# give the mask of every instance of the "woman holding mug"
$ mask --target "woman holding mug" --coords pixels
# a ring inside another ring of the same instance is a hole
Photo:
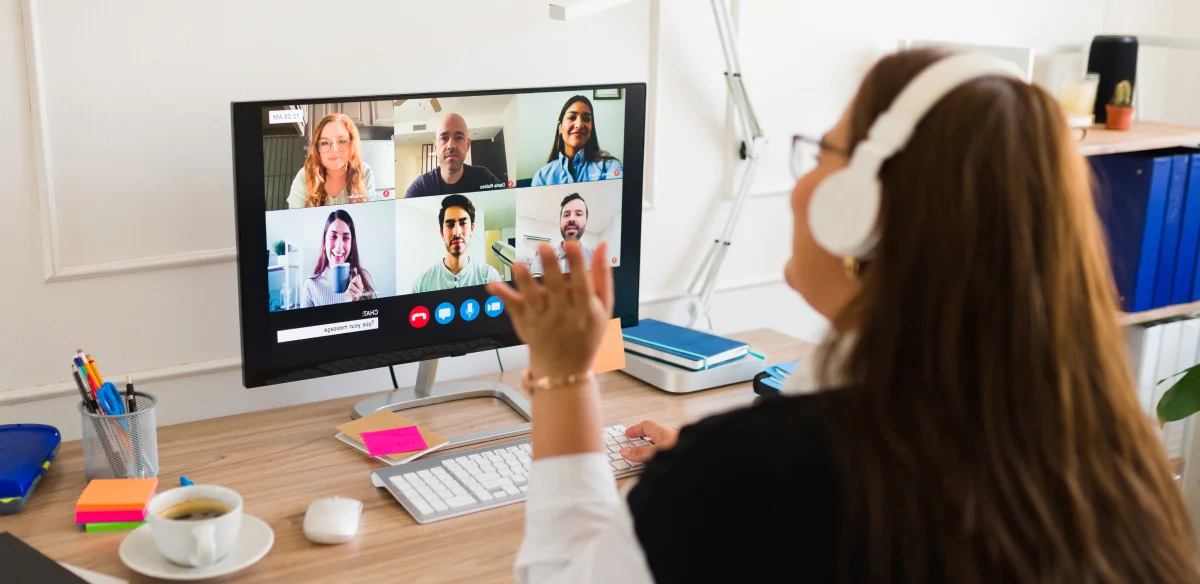
[[[540,247],[546,272],[539,284],[520,263],[513,266],[515,288],[491,283],[531,355],[523,380],[532,395],[532,459],[524,538],[515,563],[518,583],[635,584],[697,581],[1198,583],[1200,576],[1191,520],[1155,427],[1138,403],[1118,322],[1115,287],[1085,162],[1052,95],[1021,80],[1012,65],[979,55],[950,56],[926,48],[891,54],[872,67],[842,118],[823,137],[794,139],[793,171],[815,158],[816,168],[797,178],[792,194],[793,246],[785,271],[787,283],[832,323],[827,338],[783,397],[701,420],[680,430],[632,425],[626,436],[651,439],[655,451],[627,496],[619,495],[602,439],[599,389],[589,369],[613,311],[613,284],[603,245],[587,272],[577,243],[566,244],[569,278],[561,273],[550,245]]]
[[[301,294],[301,307],[308,307],[371,299],[375,297],[370,275],[360,264],[356,233],[352,218],[345,210],[339,209],[330,213],[324,227],[321,246],[323,253],[319,256],[313,275],[305,281]]]
[[[361,141],[356,125],[348,116],[338,113],[325,116],[314,129],[303,168],[297,174],[292,184],[287,201],[290,209],[375,201],[375,182],[371,168],[361,158]]]
[[[575,95],[567,101],[560,112],[552,148],[547,163],[532,177],[532,186],[552,185],[601,180],[620,177],[622,170],[621,162],[607,152],[600,149],[596,133],[593,109],[590,100],[581,95]]]

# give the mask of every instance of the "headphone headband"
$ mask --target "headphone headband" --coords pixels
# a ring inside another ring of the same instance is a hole
[[[963,84],[985,77],[1000,76],[1024,81],[1022,75],[1013,63],[982,54],[960,54],[944,58],[925,68],[905,86],[885,112],[876,118],[863,141],[856,145],[846,168],[826,176],[812,197],[809,216],[810,228],[817,243],[835,255],[859,258],[867,257],[875,246],[878,236],[875,229],[880,205],[879,171],[883,164],[906,146],[919,123],[945,96]]]

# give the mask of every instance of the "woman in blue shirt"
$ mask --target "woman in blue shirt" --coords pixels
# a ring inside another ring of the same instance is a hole
[[[548,161],[532,178],[532,186],[554,185],[619,178],[623,170],[620,161],[599,147],[594,124],[592,103],[583,95],[576,95],[568,100],[560,113],[553,146]]]

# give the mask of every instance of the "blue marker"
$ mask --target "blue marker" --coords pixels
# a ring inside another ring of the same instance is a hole
[[[195,484],[189,479],[185,476],[181,475],[180,480],[181,487],[182,486],[191,486]]]

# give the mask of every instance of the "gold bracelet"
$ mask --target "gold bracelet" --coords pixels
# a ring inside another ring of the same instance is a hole
[[[529,369],[525,369],[522,374],[522,382],[525,389],[532,394],[538,391],[548,391],[577,386],[593,380],[594,376],[593,370],[589,369],[582,373],[568,375],[564,377],[554,378],[544,376],[536,379],[532,378]]]

